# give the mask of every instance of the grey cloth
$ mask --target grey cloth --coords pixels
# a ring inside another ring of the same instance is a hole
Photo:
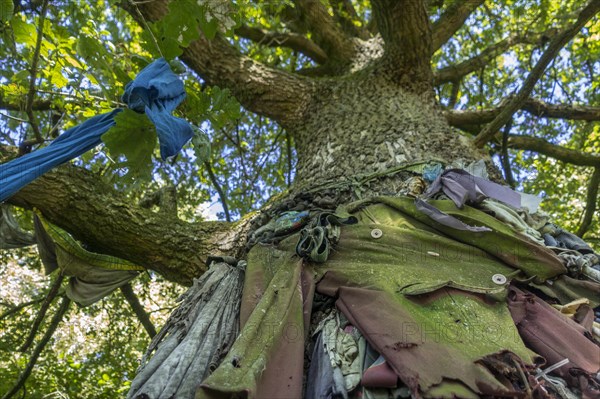
[[[348,397],[344,389],[342,392],[334,393],[334,382],[333,371],[330,360],[323,343],[323,334],[319,333],[313,348],[306,386],[305,395],[305,399],[331,399]]]
[[[82,306],[88,306],[102,299],[116,289],[132,280],[140,273],[136,271],[127,271],[103,269],[92,265],[73,255],[54,243],[43,227],[38,217],[34,217],[34,223],[38,246],[38,251],[46,272],[48,274],[59,268],[66,276],[70,276],[69,283],[66,289],[66,295],[72,300]]]
[[[239,312],[244,276],[241,266],[235,267],[223,262],[213,262],[208,271],[198,279],[194,279],[193,286],[181,297],[182,303],[178,309],[174,311],[161,331],[153,339],[133,381],[127,398],[151,399],[166,398],[189,399],[194,398],[198,386],[215,368],[229,350],[239,331]]]
[[[443,225],[456,229],[461,230],[465,230],[475,232],[480,232],[491,231],[491,229],[487,227],[471,226],[464,223],[456,218],[445,213],[439,210],[430,204],[426,202],[421,199],[416,199],[415,204],[417,209],[428,216],[432,219]]]
[[[583,254],[593,254],[594,250],[582,239],[576,235],[562,229],[551,223],[547,223],[542,229],[543,237],[547,246],[553,247],[564,248],[577,251]]]
[[[486,199],[479,205],[482,209],[490,213],[499,220],[511,226],[514,230],[527,236],[532,240],[540,244],[544,244],[544,240],[542,237],[541,233],[527,223],[526,220],[519,211],[507,205],[495,200],[490,199]]]
[[[481,204],[486,198],[491,198],[518,209],[526,206],[532,213],[536,211],[541,199],[531,195],[518,193],[508,187],[495,183],[481,177],[475,176],[462,169],[450,169],[443,172],[430,186],[421,199],[417,199],[415,203],[418,210],[426,214],[439,223],[455,229],[478,232],[491,230],[484,227],[470,226],[428,204],[426,200],[431,198],[441,192],[455,203],[458,208],[462,208],[466,204]]]
[[[486,165],[484,160],[480,159],[482,160],[475,161],[470,164],[466,167],[463,169],[472,175],[475,176],[486,179],[490,178],[489,177]]]
[[[31,234],[21,229],[12,212],[9,205],[5,204],[0,204],[0,250],[5,249],[11,249],[20,248],[33,245],[36,243],[35,237]]]

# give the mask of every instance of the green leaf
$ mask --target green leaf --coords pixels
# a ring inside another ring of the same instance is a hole
[[[10,21],[13,15],[14,11],[14,5],[12,0],[0,0],[0,22],[6,23]]]
[[[156,132],[154,126],[145,115],[126,109],[115,117],[116,125],[112,127],[109,131],[102,136],[102,140],[108,148],[111,155],[117,159],[123,156],[127,160],[121,164],[128,169],[126,178],[132,178],[136,177],[145,178],[150,178],[152,170],[152,156],[156,143]]]
[[[192,139],[192,143],[195,155],[196,155],[196,163],[201,166],[206,161],[210,159],[211,151],[211,147],[210,140],[207,134],[199,129],[195,129],[196,133]]]
[[[31,47],[35,47],[36,39],[37,35],[35,26],[26,22],[19,16],[16,16],[11,19],[11,26],[13,31],[15,42],[24,44]]]

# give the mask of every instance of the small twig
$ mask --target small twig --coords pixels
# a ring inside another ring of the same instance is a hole
[[[0,116],[5,117],[12,120],[16,121],[20,123],[30,123],[30,121],[28,120],[22,119],[6,114],[0,112]]]
[[[516,359],[512,358],[512,360],[518,371],[520,378],[521,378],[526,390],[527,394],[526,398],[530,399],[533,398],[531,388],[525,375],[520,365]]]
[[[582,237],[588,230],[591,224],[596,210],[596,206],[598,199],[598,193],[600,182],[600,167],[596,167],[591,177],[588,185],[586,205],[582,222],[577,231],[577,236]]]
[[[15,395],[24,385],[27,379],[30,375],[41,353],[54,333],[60,322],[63,318],[67,311],[71,302],[69,298],[64,296],[60,306],[57,312],[52,319],[48,329],[40,341],[36,346],[27,365],[19,377],[15,385],[0,399],[8,399]]]
[[[538,81],[542,76],[548,65],[552,62],[559,52],[587,23],[591,19],[597,14],[600,9],[600,0],[591,0],[579,15],[577,21],[552,39],[549,45],[533,68],[516,94],[497,117],[480,132],[474,140],[474,144],[480,148],[484,146],[512,116],[529,97]]]
[[[21,352],[25,352],[32,344],[41,324],[44,319],[47,312],[52,302],[57,296],[64,278],[63,274],[59,274],[55,282],[51,286],[45,299],[42,304],[40,309],[33,323],[30,331],[27,337],[24,342],[18,350]]]
[[[292,150],[291,137],[288,131],[286,131],[286,139],[287,161],[288,166],[287,175],[287,186],[290,187],[292,182],[291,180],[292,170]]]
[[[26,110],[25,110],[36,139],[38,143],[44,142],[38,126],[33,112],[33,104],[36,91],[36,84],[38,65],[42,41],[43,39],[43,34],[45,19],[48,6],[48,0],[44,0],[42,6],[39,19],[39,24],[37,34],[36,44],[32,61],[29,90],[27,96]]]
[[[231,218],[228,207],[227,203],[227,199],[223,190],[218,180],[215,175],[209,162],[205,160],[204,165],[207,171],[209,178],[214,186],[219,196],[225,215],[226,221],[231,223]]]
[[[2,314],[0,316],[0,320],[2,320],[13,314],[14,314],[27,307],[34,305],[43,301],[44,301],[45,297],[41,297],[41,298],[36,299],[26,302],[20,304],[12,307],[8,310]],[[3,304],[4,306],[8,306],[9,305]]]
[[[508,151],[508,142],[510,131],[512,128],[513,120],[511,119],[506,125],[503,132],[502,142],[501,157],[502,166],[504,170],[505,178],[508,184],[514,189],[516,185],[512,172],[510,162]]]
[[[147,332],[151,339],[157,334],[156,329],[149,317],[148,313],[147,313],[134,292],[130,284],[129,283],[119,287],[124,296],[127,301]]]
[[[130,2],[134,7],[136,12],[142,21],[146,29],[149,33],[155,45],[160,56],[164,58],[164,56],[162,52],[158,42],[153,32],[145,18],[139,9],[137,4],[143,4],[139,2],[135,2],[130,0]]]
[[[82,100],[87,100],[89,99],[78,95],[69,93],[53,91],[41,90],[37,90],[37,93],[47,94],[51,95],[55,95]],[[123,107],[127,105],[122,102],[112,100],[102,97],[88,94],[84,95],[91,100],[103,101],[108,102],[117,107]]]

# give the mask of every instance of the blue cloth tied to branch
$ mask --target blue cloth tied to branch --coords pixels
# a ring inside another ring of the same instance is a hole
[[[142,70],[133,81],[127,84],[122,98],[129,108],[140,113],[145,112],[156,128],[160,146],[162,160],[175,156],[193,135],[192,127],[184,120],[170,115],[185,97],[184,83],[174,74],[165,60],[161,58],[155,61]],[[101,143],[101,136],[115,125],[114,117],[123,109],[116,110],[96,116],[66,131],[46,147],[0,165],[0,202],[4,201],[22,188],[53,168],[81,155]]]

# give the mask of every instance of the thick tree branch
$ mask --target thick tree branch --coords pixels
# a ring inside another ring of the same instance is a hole
[[[300,14],[300,21],[315,35],[314,40],[329,56],[332,62],[344,64],[351,60],[355,51],[353,42],[337,24],[329,13],[327,9],[320,0],[293,0]]]
[[[463,77],[488,65],[490,61],[503,54],[506,50],[519,44],[542,44],[548,40],[556,34],[556,29],[550,29],[541,33],[514,34],[484,49],[480,54],[462,62],[454,65],[439,69],[434,75],[434,85],[436,86],[447,82],[451,82]]]
[[[150,337],[150,338],[154,338],[157,332],[155,327],[141,303],[140,303],[138,298],[134,292],[130,284],[125,284],[119,288],[134,312],[144,328]]]
[[[579,15],[577,21],[571,26],[552,39],[548,47],[544,52],[528,76],[520,90],[495,119],[488,125],[484,128],[474,140],[474,144],[478,147],[483,147],[495,134],[500,128],[508,122],[516,110],[519,109],[530,95],[537,82],[541,77],[546,68],[559,52],[586,24],[600,9],[600,0],[591,0]]]
[[[243,55],[223,38],[217,36],[213,41],[202,36],[187,47],[180,58],[209,84],[229,88],[244,107],[254,112],[270,117],[284,125],[292,125],[300,120],[311,98],[313,90],[313,82],[309,79],[280,70],[268,67],[250,58]],[[133,10],[130,2],[124,1],[120,4],[144,27],[144,22],[140,17],[140,13],[146,21],[156,21],[162,18],[167,12],[167,0],[157,0],[148,2],[137,2]]]
[[[600,167],[596,167],[592,175],[588,184],[586,204],[584,215],[580,226],[577,232],[578,237],[582,237],[587,232],[592,222],[595,213],[598,200],[598,193],[600,182]]]
[[[63,228],[88,245],[94,251],[117,256],[161,273],[169,280],[189,285],[194,277],[200,276],[206,269],[205,262],[209,255],[220,254],[236,256],[245,243],[235,241],[235,235],[246,225],[215,222],[187,223],[163,212],[155,212],[133,205],[129,199],[106,183],[98,176],[86,170],[69,166],[64,166],[42,176],[24,188],[9,200],[12,204],[28,208],[36,207],[52,222]]]
[[[372,11],[385,44],[385,58],[396,75],[403,77],[406,82],[411,82],[415,86],[431,86],[432,79],[431,64],[430,66],[432,42],[431,28],[425,5],[422,0],[372,0]]]
[[[485,0],[456,0],[448,9],[432,26],[432,46],[431,50],[434,52],[440,48],[444,44],[463,26],[466,20]]]
[[[301,35],[292,33],[269,32],[264,29],[242,25],[234,31],[239,36],[269,47],[285,47],[300,52],[318,63],[323,64],[327,62],[328,57],[324,50],[311,40]]]
[[[600,167],[600,156],[598,156],[567,148],[552,144],[543,139],[539,138],[519,135],[510,135],[508,139],[508,148],[532,151],[542,154],[573,165]]]
[[[537,117],[557,118],[562,119],[590,121],[600,121],[600,107],[596,107],[564,104],[550,104],[537,99],[529,98],[519,108]],[[493,121],[502,111],[506,106],[506,102],[495,108],[471,111],[446,110],[444,114],[450,125],[458,127],[479,125]]]

